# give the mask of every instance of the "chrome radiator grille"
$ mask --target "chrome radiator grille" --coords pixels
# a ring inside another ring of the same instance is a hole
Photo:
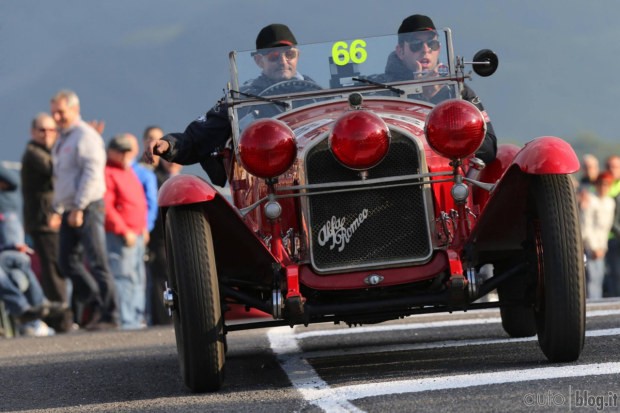
[[[308,197],[311,232],[311,255],[314,268],[319,272],[330,272],[352,268],[359,269],[426,260],[431,252],[430,239],[422,187],[418,185],[390,188],[376,188],[329,194],[315,195]],[[327,138],[309,150],[305,160],[307,183],[312,184],[360,180],[359,173],[346,168],[337,162],[328,147]],[[414,142],[398,134],[393,134],[389,152],[385,159],[377,166],[369,171],[368,179],[415,174],[420,172],[418,148]]]

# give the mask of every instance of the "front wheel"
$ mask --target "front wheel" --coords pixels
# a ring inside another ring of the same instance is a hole
[[[527,274],[524,272],[515,275],[500,285],[497,290],[500,304],[500,313],[503,329],[509,336],[514,338],[531,337],[537,333],[534,306],[528,299],[528,291]],[[512,268],[504,263],[500,263],[495,265],[495,270],[499,274]]]
[[[531,214],[528,219],[528,254],[530,258],[530,272],[537,280],[537,295],[535,309],[536,323],[539,345],[550,362],[566,362],[578,359],[583,348],[585,337],[585,273],[582,240],[580,230],[577,205],[572,184],[569,175],[541,175],[533,178],[530,195],[532,202]]]
[[[166,216],[165,224],[166,236],[166,249],[171,269],[171,282],[174,295],[174,324],[180,368],[185,384],[194,392],[213,391],[220,389],[224,379],[225,351],[224,323],[221,311],[219,289],[210,223],[199,207],[171,207]]]

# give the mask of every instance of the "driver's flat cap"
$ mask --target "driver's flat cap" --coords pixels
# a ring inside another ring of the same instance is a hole
[[[271,24],[261,29],[256,39],[256,50],[260,49],[271,48],[281,46],[289,46],[296,45],[297,42],[289,27],[283,24]]]
[[[433,21],[429,17],[424,15],[416,14],[417,15],[412,15],[404,19],[401,25],[398,30],[398,34],[420,31],[432,30],[436,30]]]

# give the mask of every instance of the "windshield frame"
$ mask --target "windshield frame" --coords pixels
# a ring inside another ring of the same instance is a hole
[[[461,99],[461,94],[465,78],[471,77],[464,74],[462,61],[454,53],[451,28],[443,28],[437,31],[445,43],[445,64],[448,72],[440,77],[381,82],[381,85],[365,84],[358,82],[354,85],[290,93],[277,94],[266,96],[247,96],[240,93],[241,85],[239,79],[239,56],[255,55],[256,51],[233,51],[229,52],[230,72],[230,81],[227,86],[226,101],[232,128],[233,142],[237,149],[240,132],[240,109],[256,105],[274,105],[268,101],[283,103],[288,106],[272,117],[278,118],[287,113],[304,108],[310,105],[305,105],[300,108],[293,108],[295,101],[314,99],[328,100],[345,99],[352,93],[356,92],[366,95],[379,94],[376,92],[389,92],[389,87],[401,89],[405,92],[402,96],[388,95],[392,99],[402,99],[412,101],[407,96],[420,92],[422,86],[441,85],[450,85],[456,92],[454,98]],[[338,42],[324,42],[311,44],[298,44],[297,48],[334,44]],[[394,37],[394,35],[371,37],[365,39],[376,39]],[[257,69],[256,76],[261,73]],[[380,98],[387,96],[376,96]]]

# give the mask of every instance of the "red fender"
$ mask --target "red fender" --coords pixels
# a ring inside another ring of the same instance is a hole
[[[170,208],[179,207],[190,204],[197,205],[209,219],[217,265],[218,276],[224,278],[229,277],[246,280],[247,282],[260,283],[271,286],[273,282],[273,264],[278,262],[258,236],[245,224],[243,218],[235,208],[210,184],[203,179],[192,175],[177,175],[167,180],[160,189],[158,200],[164,223],[164,229],[167,224],[167,213]]]
[[[494,160],[481,171],[479,178],[480,181],[487,183],[493,183],[497,182],[512,163],[516,155],[521,149],[521,148],[513,144],[499,144],[497,150],[496,159]],[[474,198],[474,202],[483,208],[489,197],[489,192],[475,186],[473,190]]]
[[[557,137],[545,136],[529,142],[515,155],[514,159],[505,171],[498,182],[496,187],[485,203],[477,222],[467,242],[476,250],[476,254],[482,263],[492,261],[494,251],[520,250],[525,237],[526,219],[529,200],[529,188],[534,175],[555,174],[570,174],[576,172],[579,168],[579,161],[574,151],[568,143]]]
[[[544,136],[535,139],[525,144],[524,148],[518,152],[513,161],[524,173],[537,175],[548,174],[571,174],[578,171],[580,167],[578,158],[570,144],[560,138],[551,136]]]
[[[210,184],[201,178],[191,175],[182,174],[174,176],[165,181],[159,190],[158,203],[160,207],[167,207],[211,201],[220,193]]]

